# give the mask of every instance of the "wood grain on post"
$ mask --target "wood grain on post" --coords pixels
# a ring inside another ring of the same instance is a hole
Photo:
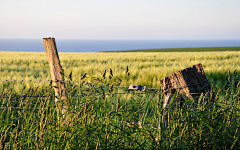
[[[67,106],[64,105],[66,101],[67,98],[65,88],[65,83],[63,82],[63,78],[61,74],[61,70],[59,57],[56,45],[55,38],[43,38],[43,44],[47,55],[50,68],[51,76],[52,80],[52,84],[55,94],[55,101],[56,105],[61,109],[57,111],[60,112],[61,112],[65,120],[63,121],[65,121],[69,118],[66,118],[64,114],[65,114],[67,110]],[[62,105],[64,106],[60,106],[60,103],[64,104]]]
[[[175,97],[174,101],[173,99],[173,104],[175,104],[181,101],[190,100],[198,100],[197,96],[198,97],[203,93],[205,97],[209,97],[210,93],[211,87],[205,74],[201,64],[197,64],[176,72],[165,77],[161,79],[160,78],[160,83],[161,87],[164,91],[165,99],[164,104],[164,108],[168,106],[170,104],[171,100],[171,96],[177,91],[179,96]],[[168,124],[168,120],[171,120],[171,114],[170,112],[166,119],[165,117],[166,124]]]
[[[160,83],[161,87],[164,91],[165,92],[165,96],[168,94],[172,93],[172,94],[177,90],[179,94],[185,94],[186,97],[184,97],[185,100],[189,100],[201,95],[201,93],[204,93],[208,98],[211,87],[205,74],[201,64],[197,64],[184,69],[169,75],[161,79],[160,78]]]

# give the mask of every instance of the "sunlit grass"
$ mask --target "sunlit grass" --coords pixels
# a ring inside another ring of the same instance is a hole
[[[174,105],[174,110],[169,106],[163,109],[164,95],[163,91],[159,90],[155,93],[135,94],[132,92],[122,95],[118,95],[119,89],[115,87],[113,92],[108,93],[108,88],[104,85],[90,85],[87,83],[76,86],[66,83],[66,88],[68,93],[68,101],[64,104],[69,108],[67,112],[71,116],[69,122],[63,123],[62,115],[58,115],[58,108],[54,102],[54,94],[51,86],[35,88],[26,87],[16,94],[9,89],[17,87],[14,85],[4,85],[4,89],[0,89],[0,131],[1,136],[0,141],[0,148],[3,149],[239,149],[240,145],[240,126],[239,124],[240,120],[239,85],[231,84],[227,90],[222,89],[223,93],[222,97],[215,97],[213,102],[209,98],[203,97],[197,97],[196,101],[190,100],[185,102],[182,106],[179,104]],[[165,117],[171,114],[172,118],[166,125]],[[239,84],[239,74],[237,81]],[[33,97],[37,95],[42,97]]]
[[[96,77],[103,79],[103,71],[107,71],[106,78],[102,82],[116,85],[119,81],[118,77],[123,80],[121,85],[137,84],[144,85],[151,87],[159,88],[159,79],[186,67],[201,63],[209,80],[220,87],[214,87],[214,91],[215,95],[220,88],[221,94],[209,103],[209,98],[197,97],[198,103],[190,100],[185,102],[182,106],[176,104],[174,112],[170,107],[163,108],[164,97],[161,89],[156,92],[141,94],[135,94],[139,92],[128,91],[127,88],[114,88],[112,92],[109,92],[109,86],[102,85],[79,84],[75,82],[66,83],[66,87],[68,95],[68,100],[66,105],[70,114],[74,116],[69,124],[63,124],[61,115],[58,115],[52,87],[47,85],[51,84],[47,80],[51,80],[48,61],[45,53],[7,52],[0,52],[0,80],[45,80],[44,82],[32,81],[34,82],[1,82],[0,87],[0,149],[239,149],[240,137],[240,110],[239,95],[240,91],[239,84],[239,74],[237,80],[237,85],[233,82],[236,77],[231,72],[231,78],[229,78],[227,71],[240,73],[239,62],[239,56],[240,52],[198,52],[188,53],[184,52],[180,53],[61,53],[59,54],[62,65],[65,71],[65,80],[72,70],[74,81],[79,81],[83,73],[87,73],[87,78],[80,81],[96,81],[92,77]],[[167,125],[162,118],[166,115],[171,113],[172,117],[171,122]],[[114,77],[109,80],[110,68],[113,70]],[[126,75],[126,66],[129,66],[130,76]],[[229,85],[225,87],[227,81]],[[194,107],[189,107],[189,103]]]
[[[72,70],[74,80],[78,81],[82,74],[87,73],[87,75],[92,77],[96,76],[98,77],[102,75],[104,70],[107,70],[107,78],[109,74],[109,68],[112,68],[114,75],[114,79],[116,82],[118,78],[126,78],[127,80],[123,81],[121,85],[127,86],[130,84],[140,84],[145,86],[159,88],[159,79],[164,77],[177,71],[196,64],[201,63],[208,78],[212,82],[220,84],[219,86],[223,86],[227,82],[222,82],[222,78],[225,78],[228,70],[240,72],[240,60],[239,58],[240,52],[235,51],[233,52],[179,52],[171,53],[163,52],[159,53],[155,52],[150,52],[146,53],[140,52],[135,53],[131,52],[125,53],[59,53],[60,60],[62,65],[65,70],[65,74],[68,75]],[[43,52],[0,52],[0,63],[1,69],[0,76],[0,80],[50,80],[51,78],[49,70],[49,66],[46,54]],[[128,66],[130,71],[130,77],[127,77],[125,73],[126,66]],[[89,82],[93,80],[89,78]],[[105,82],[109,82],[108,78]]]

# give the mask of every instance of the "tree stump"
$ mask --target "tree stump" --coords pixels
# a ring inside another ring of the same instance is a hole
[[[205,97],[210,97],[210,93],[211,87],[205,74],[201,64],[197,64],[176,72],[165,77],[161,79],[160,78],[160,83],[161,87],[164,91],[165,99],[164,105],[163,107],[165,108],[170,104],[172,95],[177,91],[177,95],[173,101],[173,105],[181,101],[192,100],[197,100],[196,96],[197,97],[198,97],[203,93]],[[171,116],[170,115],[167,119],[167,120],[171,120]]]

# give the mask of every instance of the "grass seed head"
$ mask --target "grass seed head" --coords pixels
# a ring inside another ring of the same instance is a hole
[[[85,78],[87,74],[88,73],[84,73],[81,77],[81,80]]]
[[[113,73],[111,67],[110,70],[110,75],[113,76]]]
[[[106,69],[103,74],[103,78],[105,79],[106,73]]]
[[[128,66],[127,64],[126,71],[126,75],[128,73],[129,69],[128,70]]]
[[[68,77],[71,82],[72,80],[72,71],[71,71]]]

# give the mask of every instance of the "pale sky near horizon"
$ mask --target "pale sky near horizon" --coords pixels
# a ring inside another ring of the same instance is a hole
[[[240,0],[0,0],[0,38],[31,39],[38,39],[51,36],[60,39],[147,39],[151,40],[192,39],[240,39]]]

